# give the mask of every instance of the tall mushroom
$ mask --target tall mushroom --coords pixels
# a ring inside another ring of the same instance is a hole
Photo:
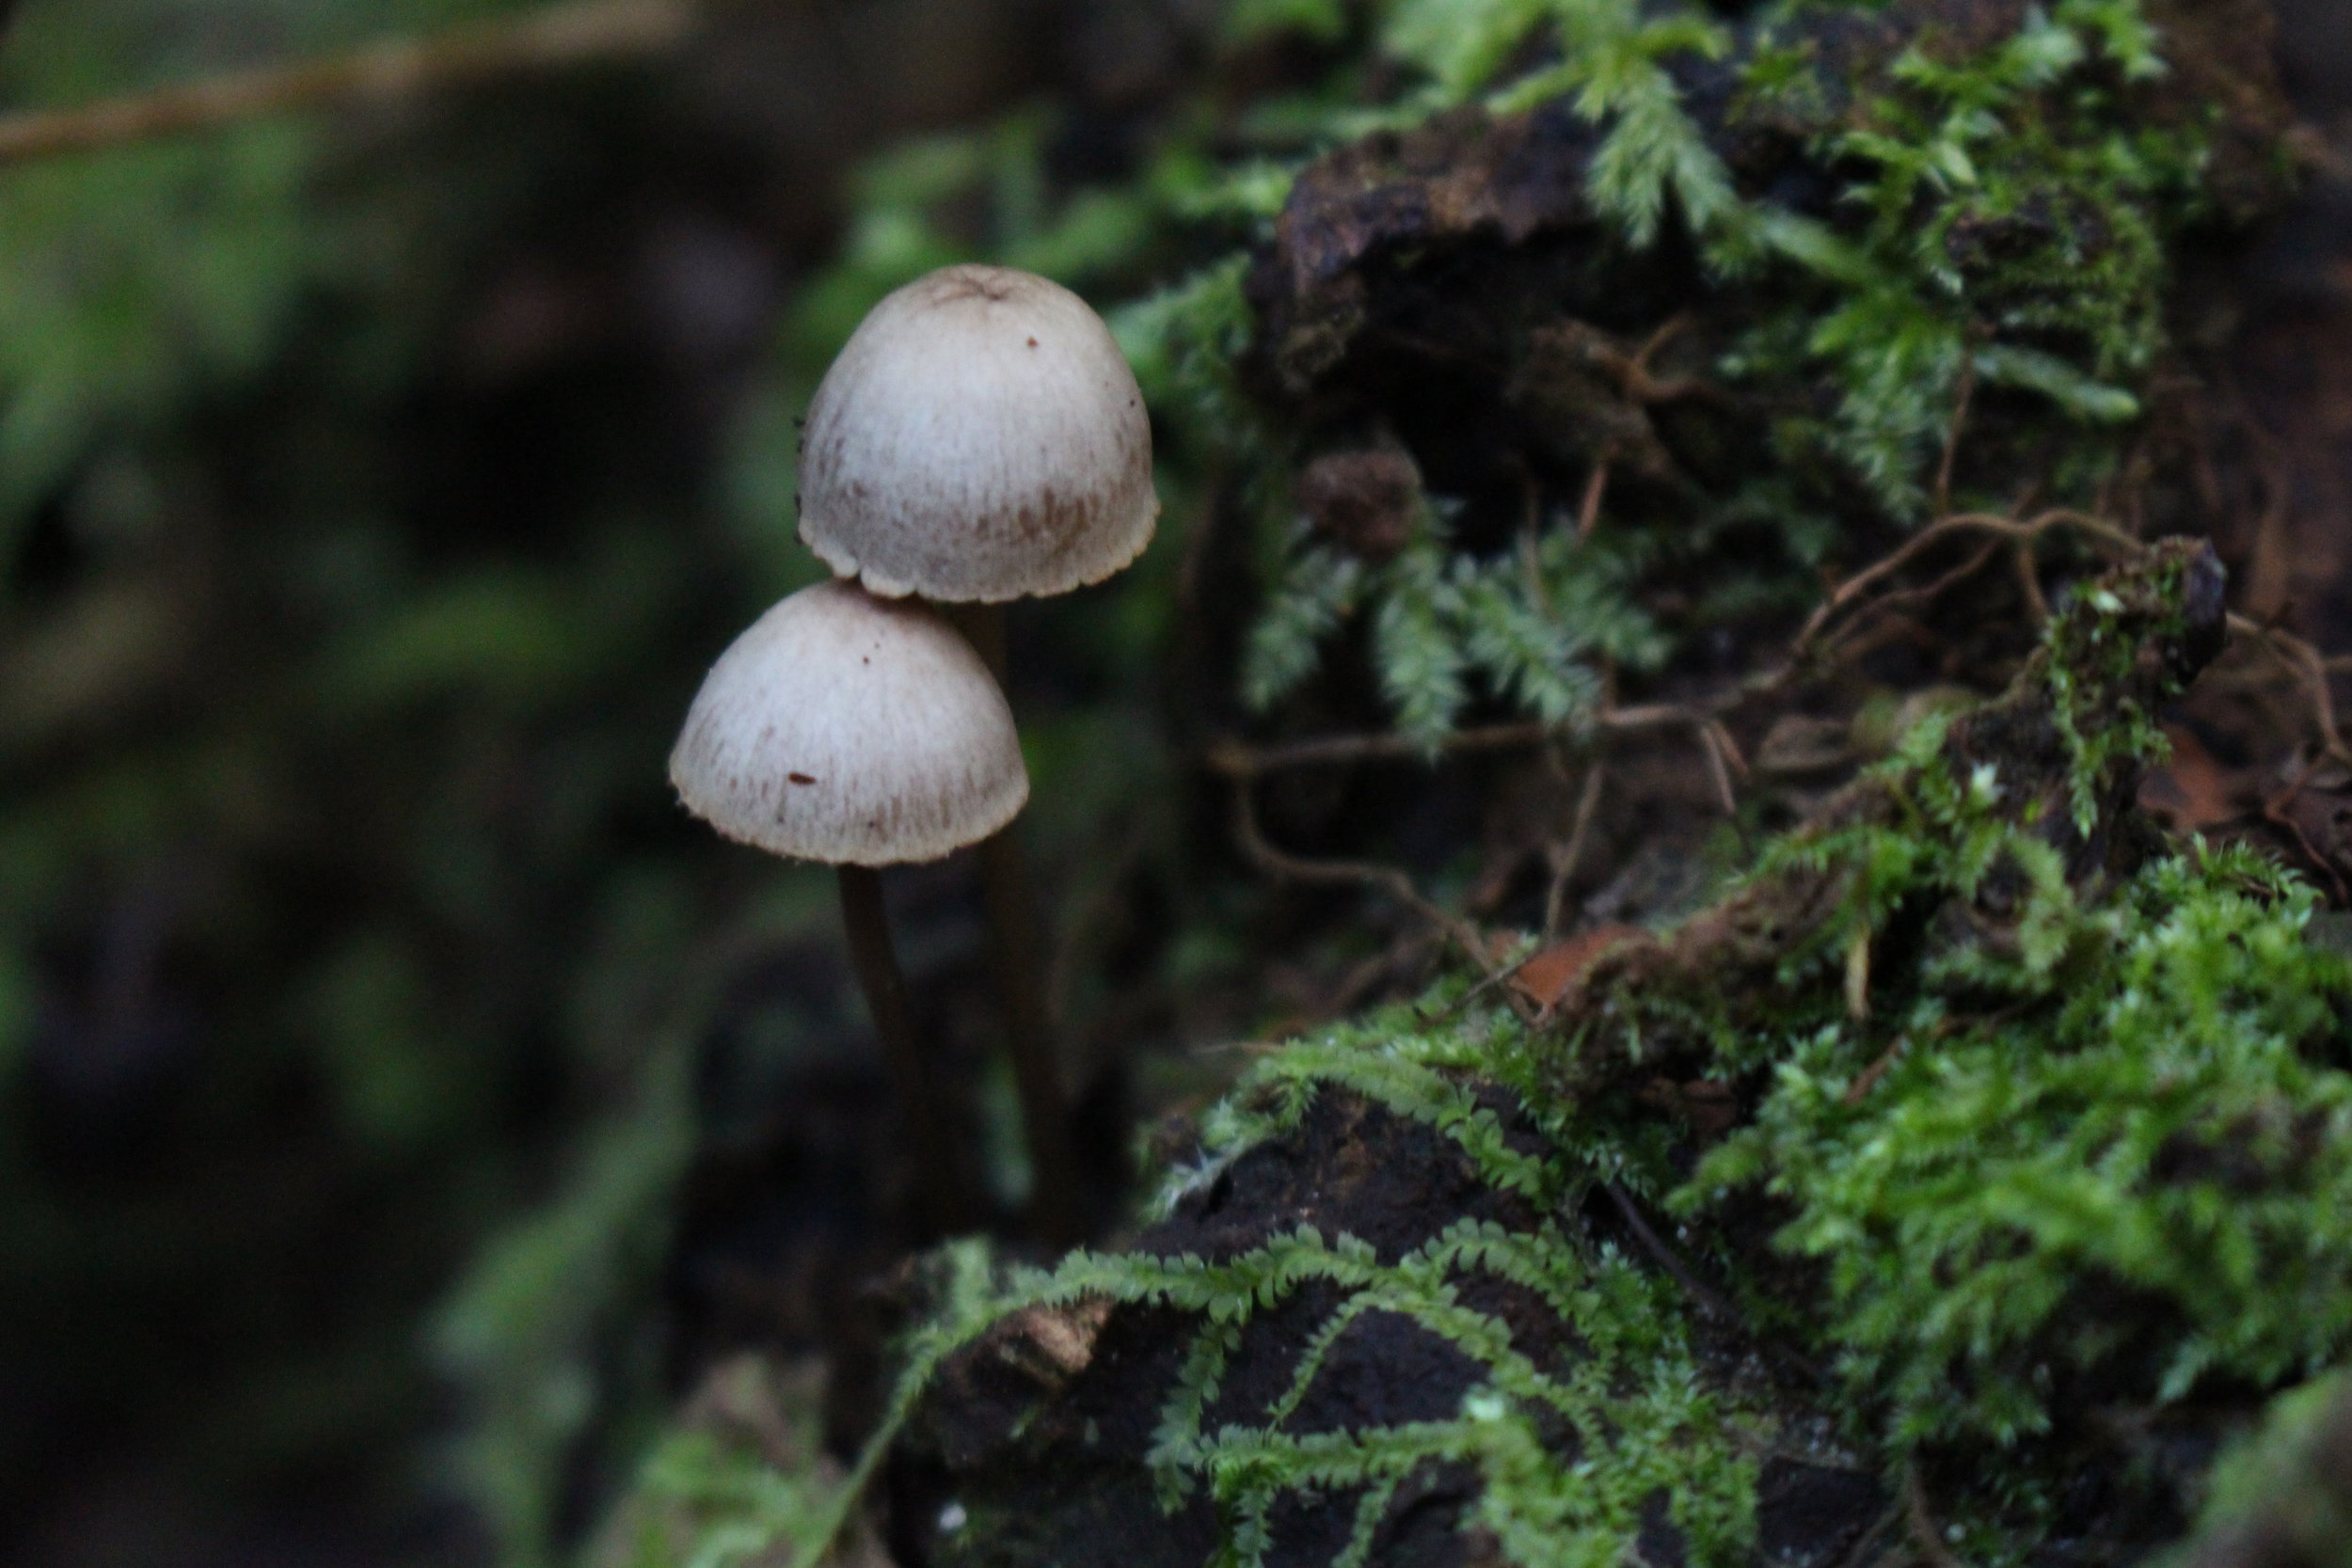
[[[834,581],[800,591],[771,608],[721,656],[698,690],[670,760],[670,776],[685,805],[725,835],[779,854],[834,864],[849,942],[919,1168],[928,1219],[940,1233],[961,1227],[974,1217],[957,1157],[952,1119],[944,1114],[914,1034],[882,900],[878,865],[936,859],[994,833],[1014,817],[1027,799],[1028,783],[1007,700],[972,645],[935,612],[916,603],[879,599],[850,583]]]
[[[936,271],[888,294],[865,319],[821,381],[808,412],[800,458],[800,537],[838,574],[880,594],[976,605],[966,623],[993,668],[1004,673],[1003,601],[1059,594],[1102,579],[1130,563],[1151,540],[1159,507],[1152,485],[1151,425],[1136,378],[1104,324],[1075,293],[1036,275],[987,265],[957,265]],[[1034,901],[1014,835],[996,833],[981,848],[992,935],[1037,1188],[1039,1227],[1054,1239],[1072,1240],[1075,1173],[1037,953]]]
[[[985,604],[1062,593],[1103,579],[1130,563],[1151,540],[1159,506],[1152,483],[1152,433],[1137,382],[1106,325],[1078,295],[1041,277],[994,266],[956,265],[935,271],[890,293],[868,313],[823,377],[806,415],[800,464],[800,537],[841,577],[858,578],[876,594]]]

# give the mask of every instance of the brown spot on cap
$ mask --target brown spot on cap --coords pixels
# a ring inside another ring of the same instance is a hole
[[[1001,690],[972,646],[936,613],[920,604],[880,599],[837,579],[805,589],[772,608],[723,654],[698,691],[671,760],[671,779],[689,808],[732,837],[796,858],[867,865],[935,859],[998,830],[1016,814],[1027,792],[1016,735]],[[858,641],[887,642],[866,654]]]

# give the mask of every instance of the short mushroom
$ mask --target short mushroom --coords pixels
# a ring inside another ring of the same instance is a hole
[[[1066,592],[1102,579],[1130,563],[1151,541],[1157,515],[1149,418],[1135,376],[1103,320],[1073,292],[1037,275],[989,265],[955,265],[930,273],[886,296],[864,320],[820,382],[807,416],[801,451],[800,537],[838,574],[881,594],[974,606],[962,622],[1000,678],[1004,672],[1003,601]],[[1037,1223],[1052,1241],[1075,1239],[1069,1202],[1076,1178],[1037,953],[1035,900],[1014,836],[993,834],[980,850],[993,941],[1038,1195]]]
[[[849,941],[922,1175],[931,1223],[944,1231],[970,1219],[968,1190],[957,1167],[949,1119],[942,1113],[914,1034],[882,900],[878,865],[936,859],[994,833],[1018,815],[1029,786],[1009,705],[971,643],[920,603],[883,600],[836,580],[801,591],[771,608],[719,657],[697,693],[670,760],[670,776],[686,806],[727,836],[782,855],[834,864]]]

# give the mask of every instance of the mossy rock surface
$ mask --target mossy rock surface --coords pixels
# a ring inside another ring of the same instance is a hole
[[[1189,1568],[1216,1560],[1232,1514],[1201,1490],[1163,1513],[1152,1472],[1164,1411],[1181,1399],[1189,1362],[1219,1330],[1207,1316],[1162,1305],[1117,1306],[1099,1300],[1016,1312],[946,1363],[896,1459],[890,1494],[901,1562],[967,1565],[1052,1563]],[[1439,1129],[1346,1088],[1317,1090],[1290,1132],[1245,1151],[1132,1242],[1131,1256],[1232,1266],[1293,1240],[1301,1229],[1358,1242],[1374,1272],[1439,1248],[1466,1224],[1536,1249],[1561,1243],[1544,1205],[1489,1181],[1476,1158]],[[1456,1422],[1493,1379],[1487,1363],[1403,1309],[1363,1306],[1364,1289],[1346,1280],[1309,1275],[1269,1295],[1236,1334],[1197,1422],[1201,1433],[1276,1428],[1305,1445],[1375,1431],[1422,1429]],[[1432,1457],[1402,1469],[1374,1513],[1363,1483],[1286,1490],[1263,1512],[1267,1564],[1355,1560],[1434,1568],[1504,1560],[1475,1515],[1486,1478],[1475,1457]],[[1725,1432],[1699,1433],[1694,1446],[1714,1484],[1726,1467],[1754,1513],[1754,1546],[1764,1560],[1804,1565],[1835,1563],[1885,1511],[1879,1481],[1827,1449],[1809,1455],[1750,1436],[1756,1450],[1724,1466]],[[1607,1358],[1559,1303],[1470,1259],[1445,1271],[1438,1296],[1502,1331],[1510,1349],[1547,1380],[1642,1392],[1644,1369]],[[1614,1432],[1602,1399],[1589,1426],[1559,1418],[1541,1433],[1545,1456],[1563,1470],[1599,1471],[1622,1499],[1616,1519],[1591,1522],[1592,1546],[1611,1528],[1653,1565],[1690,1560],[1669,1471],[1651,1493],[1635,1497],[1612,1471],[1655,1469],[1671,1453],[1634,1458],[1609,1449],[1657,1435],[1645,1418]],[[1648,1324],[1610,1323],[1608,1338],[1652,1338],[1699,1381],[1725,1388],[1721,1409],[1765,1408],[1771,1378],[1729,1338],[1692,1328],[1667,1295],[1647,1289],[1578,1309],[1656,1314]],[[1502,1085],[1461,1084],[1521,1157],[1552,1162],[1558,1154]],[[1614,1261],[1620,1226],[1603,1205],[1564,1218]]]
[[[2165,424],[2231,302],[2177,286],[2189,261],[2229,250],[2288,187],[2262,0],[1909,0],[1703,7],[1406,0],[1379,21],[1430,89],[1367,108],[1254,195],[1255,242],[1137,309],[1125,325],[1210,473],[1190,610],[1248,616],[1219,574],[1254,569],[1265,597],[1232,641],[1244,713],[1219,692],[1211,763],[1237,788],[1241,842],[1271,878],[1433,911],[1444,845],[1403,872],[1435,796],[1579,768],[1663,802],[1620,814],[1695,893],[1563,925],[1560,879],[1536,922],[1499,876],[1478,918],[1569,936],[1541,993],[1461,974],[1373,1013],[1283,1034],[1199,1117],[1139,1229],[1041,1270],[950,1248],[875,1454],[892,1549],[901,1565],[1089,1564],[2048,1565],[2143,1561],[2188,1537],[2217,1455],[2274,1399],[2352,1350],[2352,965],[2320,940],[2319,899],[2271,859],[2164,832],[2140,803],[2192,685],[2231,636],[2227,580],[2200,499]],[[1691,800],[1625,735],[1632,704],[1723,776],[1699,828],[1656,826]],[[1828,737],[1802,788],[1729,778],[1788,730]],[[1492,29],[1486,64],[1448,75],[1447,21]],[[1393,811],[1342,809],[1374,757]],[[1495,950],[1446,929],[1475,968]]]
[[[2312,901],[2251,859],[2168,845],[2135,803],[2157,736],[2147,721],[2217,654],[2225,615],[2220,567],[2203,545],[2174,541],[2082,587],[2003,695],[1935,720],[1772,847],[1739,888],[1672,932],[1603,945],[1539,1019],[1434,998],[1266,1055],[1204,1122],[1159,1220],[1118,1253],[1084,1254],[1008,1285],[995,1317],[934,1367],[892,1458],[894,1547],[907,1563],[1822,1563],[1949,1539],[1984,1560],[2066,1563],[2131,1560],[2180,1536],[2212,1455],[2272,1389],[2341,1356],[2352,1333],[2352,1238],[2334,1219],[2352,1194],[2352,967],[2307,931]]]

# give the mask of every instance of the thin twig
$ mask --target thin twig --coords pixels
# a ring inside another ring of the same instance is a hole
[[[1851,1082],[1842,1097],[1842,1103],[1850,1105],[1860,1104],[1910,1048],[1909,1035],[1898,1036],[1890,1046]]]
[[[1604,736],[1684,726],[1694,731],[1725,814],[1737,817],[1738,802],[1731,773],[1746,768],[1722,718],[1751,698],[1787,687],[1824,657],[1851,651],[1859,637],[1854,626],[1833,630],[1839,619],[1923,555],[1953,538],[1990,535],[1989,544],[1926,585],[1868,600],[1873,615],[1907,602],[1929,602],[1981,568],[2009,545],[2028,608],[2038,620],[2049,616],[2032,547],[2043,535],[2061,529],[2080,534],[2114,560],[2142,560],[2149,546],[2099,515],[2059,507],[2025,519],[1985,513],[1941,516],[1890,554],[1838,585],[1804,623],[1780,667],[1746,679],[1699,703],[1606,706],[1590,723]],[[1576,726],[1527,721],[1456,731],[1433,746],[1394,733],[1328,736],[1261,748],[1228,738],[1210,747],[1207,765],[1234,781],[1243,847],[1264,868],[1292,879],[1380,889],[1442,929],[1495,984],[1500,980],[1474,928],[1427,901],[1401,871],[1366,863],[1306,861],[1276,850],[1258,829],[1251,786],[1258,778],[1287,769],[1378,762],[1430,762],[1440,756],[1526,749],[1574,737]],[[2323,756],[2352,767],[2352,753],[2338,727],[2328,675],[2338,665],[2298,638],[2232,613],[2230,631],[2259,642],[2307,689]],[[1546,906],[1545,937],[1548,943],[1560,927],[1565,883],[1581,854],[1601,775],[1598,757],[1590,769],[1569,847],[1554,863]],[[2265,815],[2301,834],[2286,809],[2309,770],[2268,806]],[[1606,464],[1597,467],[1587,495],[1588,513],[1606,476]],[[1964,394],[1955,424],[1968,412]],[[2352,900],[2339,875],[2339,895]]]
[[[1578,515],[1577,531],[1580,539],[1589,539],[1597,528],[1611,472],[1610,460],[1603,458],[1596,462],[1581,501]]]
[[[1353,1013],[1375,989],[1393,974],[1413,973],[1425,958],[1430,946],[1443,939],[1425,932],[1402,933],[1385,951],[1362,961],[1343,976],[1325,1006],[1325,1017],[1338,1018]]]
[[[1902,1518],[1900,1504],[1890,1503],[1870,1526],[1860,1534],[1838,1560],[1833,1568],[1865,1568],[1865,1564],[1874,1564],[1882,1560],[1877,1547],[1881,1540],[1889,1530],[1899,1528]]]
[[[2291,834],[2311,863],[2328,876],[2339,906],[2352,902],[2352,890],[2328,856],[2323,855],[2291,809],[2327,752],[2320,752],[2305,759],[2283,787],[2263,802],[2263,819]]]
[[[1700,1279],[1657,1234],[1628,1194],[1615,1182],[1603,1182],[1603,1188],[1614,1203],[1637,1241],[1701,1308],[1725,1324],[1738,1324],[1741,1321],[1727,1301]]]
[[[2020,540],[2013,546],[2013,557],[2022,596],[2037,627],[2046,624],[2052,612],[2040,582],[2039,564],[2028,543]]]
[[[1968,419],[1976,385],[1976,372],[1972,356],[1963,365],[1956,394],[1954,410],[1947,431],[1934,489],[1934,508],[1938,517],[1949,515],[1951,488],[1960,445]]]
[[[1523,464],[1519,467],[1522,495],[1522,513],[1518,540],[1520,569],[1533,602],[1540,612],[1548,616],[1551,613],[1550,595],[1542,572],[1541,546],[1544,514],[1541,485],[1532,469]]]
[[[1656,1232],[1629,1195],[1616,1183],[1604,1181],[1601,1185],[1613,1201],[1638,1243],[1667,1272],[1701,1310],[1728,1327],[1743,1332],[1766,1357],[1817,1387],[1826,1386],[1829,1381],[1824,1370],[1779,1338],[1758,1334],[1728,1301],[1700,1279]]]
[[[1947,539],[1971,533],[1991,533],[2005,539],[2030,542],[2054,530],[2064,527],[2080,532],[2123,559],[2137,559],[2146,549],[2142,542],[2103,519],[2060,508],[2024,522],[1990,514],[1964,514],[1945,517],[1928,526],[1894,552],[1845,581],[1813,612],[1791,643],[1791,669],[1803,664],[1826,627],[1848,608],[1887,578]]]
[[[1483,975],[1491,977],[1496,971],[1484,935],[1476,927],[1428,899],[1403,870],[1372,863],[1312,859],[1294,855],[1274,846],[1264,835],[1259,820],[1251,780],[1243,776],[1234,780],[1234,830],[1245,855],[1269,876],[1309,885],[1346,887],[1386,894],[1444,934]]]
[[[1721,388],[1697,376],[1682,376],[1661,382],[1651,374],[1650,362],[1664,346],[1695,323],[1690,312],[1683,312],[1661,324],[1629,358],[1610,349],[1599,355],[1602,364],[1616,376],[1621,389],[1629,400],[1646,406],[1693,397],[1727,402]]]
[[[1905,1503],[1910,1531],[1915,1544],[1934,1568],[1964,1568],[1960,1560],[1950,1550],[1943,1539],[1930,1508],[1924,1484],[1915,1462],[1905,1465]]]
[[[1729,737],[1719,723],[1709,721],[1694,727],[1708,766],[1709,777],[1718,795],[1718,802],[1726,817],[1737,819],[1739,812],[1738,801],[1726,758]]]
[[[1895,591],[1870,602],[1834,636],[1825,640],[1826,657],[1851,657],[1861,639],[1859,628],[1869,626],[1872,616],[1882,620],[1907,606],[1931,604],[1962,581],[1979,573],[2004,547],[1998,539],[1983,546],[1960,564],[1927,584],[1918,587]]]
[[[1212,744],[1204,757],[1210,768],[1230,777],[1249,778],[1303,768],[1344,766],[1366,762],[1427,762],[1433,749],[1414,738],[1393,734],[1345,734],[1257,748],[1231,739]],[[1556,739],[1572,738],[1575,725],[1528,721],[1458,730],[1436,743],[1435,752],[1447,755],[1528,749]],[[1741,690],[1704,706],[1655,704],[1608,709],[1594,717],[1592,723],[1602,732],[1619,734],[1699,726],[1712,721],[1715,709],[1729,710],[1746,694]]]
[[[0,166],[147,141],[304,109],[403,101],[428,92],[518,74],[565,69],[594,61],[642,55],[675,46],[693,29],[697,8],[681,0],[583,0],[553,7],[501,24],[458,29],[427,38],[382,40],[333,57],[239,71],[199,82],[72,108],[0,117]]]
[[[1671,317],[1652,332],[1632,357],[1630,370],[1643,377],[1647,377],[1652,360],[1667,344],[1695,323],[1691,311],[1684,310]]]
[[[1789,658],[1775,670],[1753,676],[1699,702],[1607,707],[1590,721],[1605,735],[1713,726],[1710,749],[1729,741],[1719,719],[1749,700],[1787,686],[1826,652],[1851,652],[1852,634],[1827,635],[1840,617],[1895,574],[1947,540],[1985,533],[2026,549],[2046,533],[2062,529],[2081,533],[2117,560],[2137,560],[2148,546],[2110,522],[2084,513],[2057,508],[2025,521],[1986,514],[1962,514],[1934,522],[1888,556],[1844,581],[1816,609],[1791,641]],[[1300,768],[1341,767],[1371,762],[1426,762],[1433,756],[1521,750],[1574,736],[1574,725],[1524,721],[1459,730],[1431,745],[1396,734],[1355,734],[1321,736],[1256,749],[1232,739],[1212,745],[1205,757],[1212,769],[1241,780]],[[2330,665],[2300,639],[2233,613],[2228,618],[2231,631],[2260,642],[2309,688],[2319,742],[2331,757],[2352,767],[2352,752],[2341,736],[2326,678]],[[1917,602],[1941,593],[1986,564],[1991,555],[1981,550],[1931,583],[1871,604]]]
[[[2261,645],[2306,688],[2312,704],[2312,719],[2324,754],[2341,764],[2352,767],[2352,750],[2347,750],[2342,738],[2328,677],[2329,665],[2310,642],[2233,611],[2228,618],[2228,629]]]
[[[1543,954],[1543,946],[1539,944],[1505,967],[1492,971],[1453,1001],[1433,1014],[1415,1009],[1425,1027],[1433,1028],[1450,1020],[1498,987],[1505,986]]]
[[[1215,771],[1235,779],[1249,779],[1282,771],[1312,767],[1344,767],[1366,762],[1425,762],[1430,749],[1414,739],[1394,734],[1346,734],[1255,748],[1234,739],[1214,743],[1205,753],[1205,762]],[[1542,744],[1559,728],[1537,721],[1458,730],[1438,743],[1437,752],[1447,755],[1523,749]]]
[[[1542,945],[1549,946],[1557,941],[1565,914],[1567,890],[1580,863],[1606,781],[1606,763],[1597,757],[1588,766],[1566,843],[1549,858],[1551,876],[1547,894]]]

